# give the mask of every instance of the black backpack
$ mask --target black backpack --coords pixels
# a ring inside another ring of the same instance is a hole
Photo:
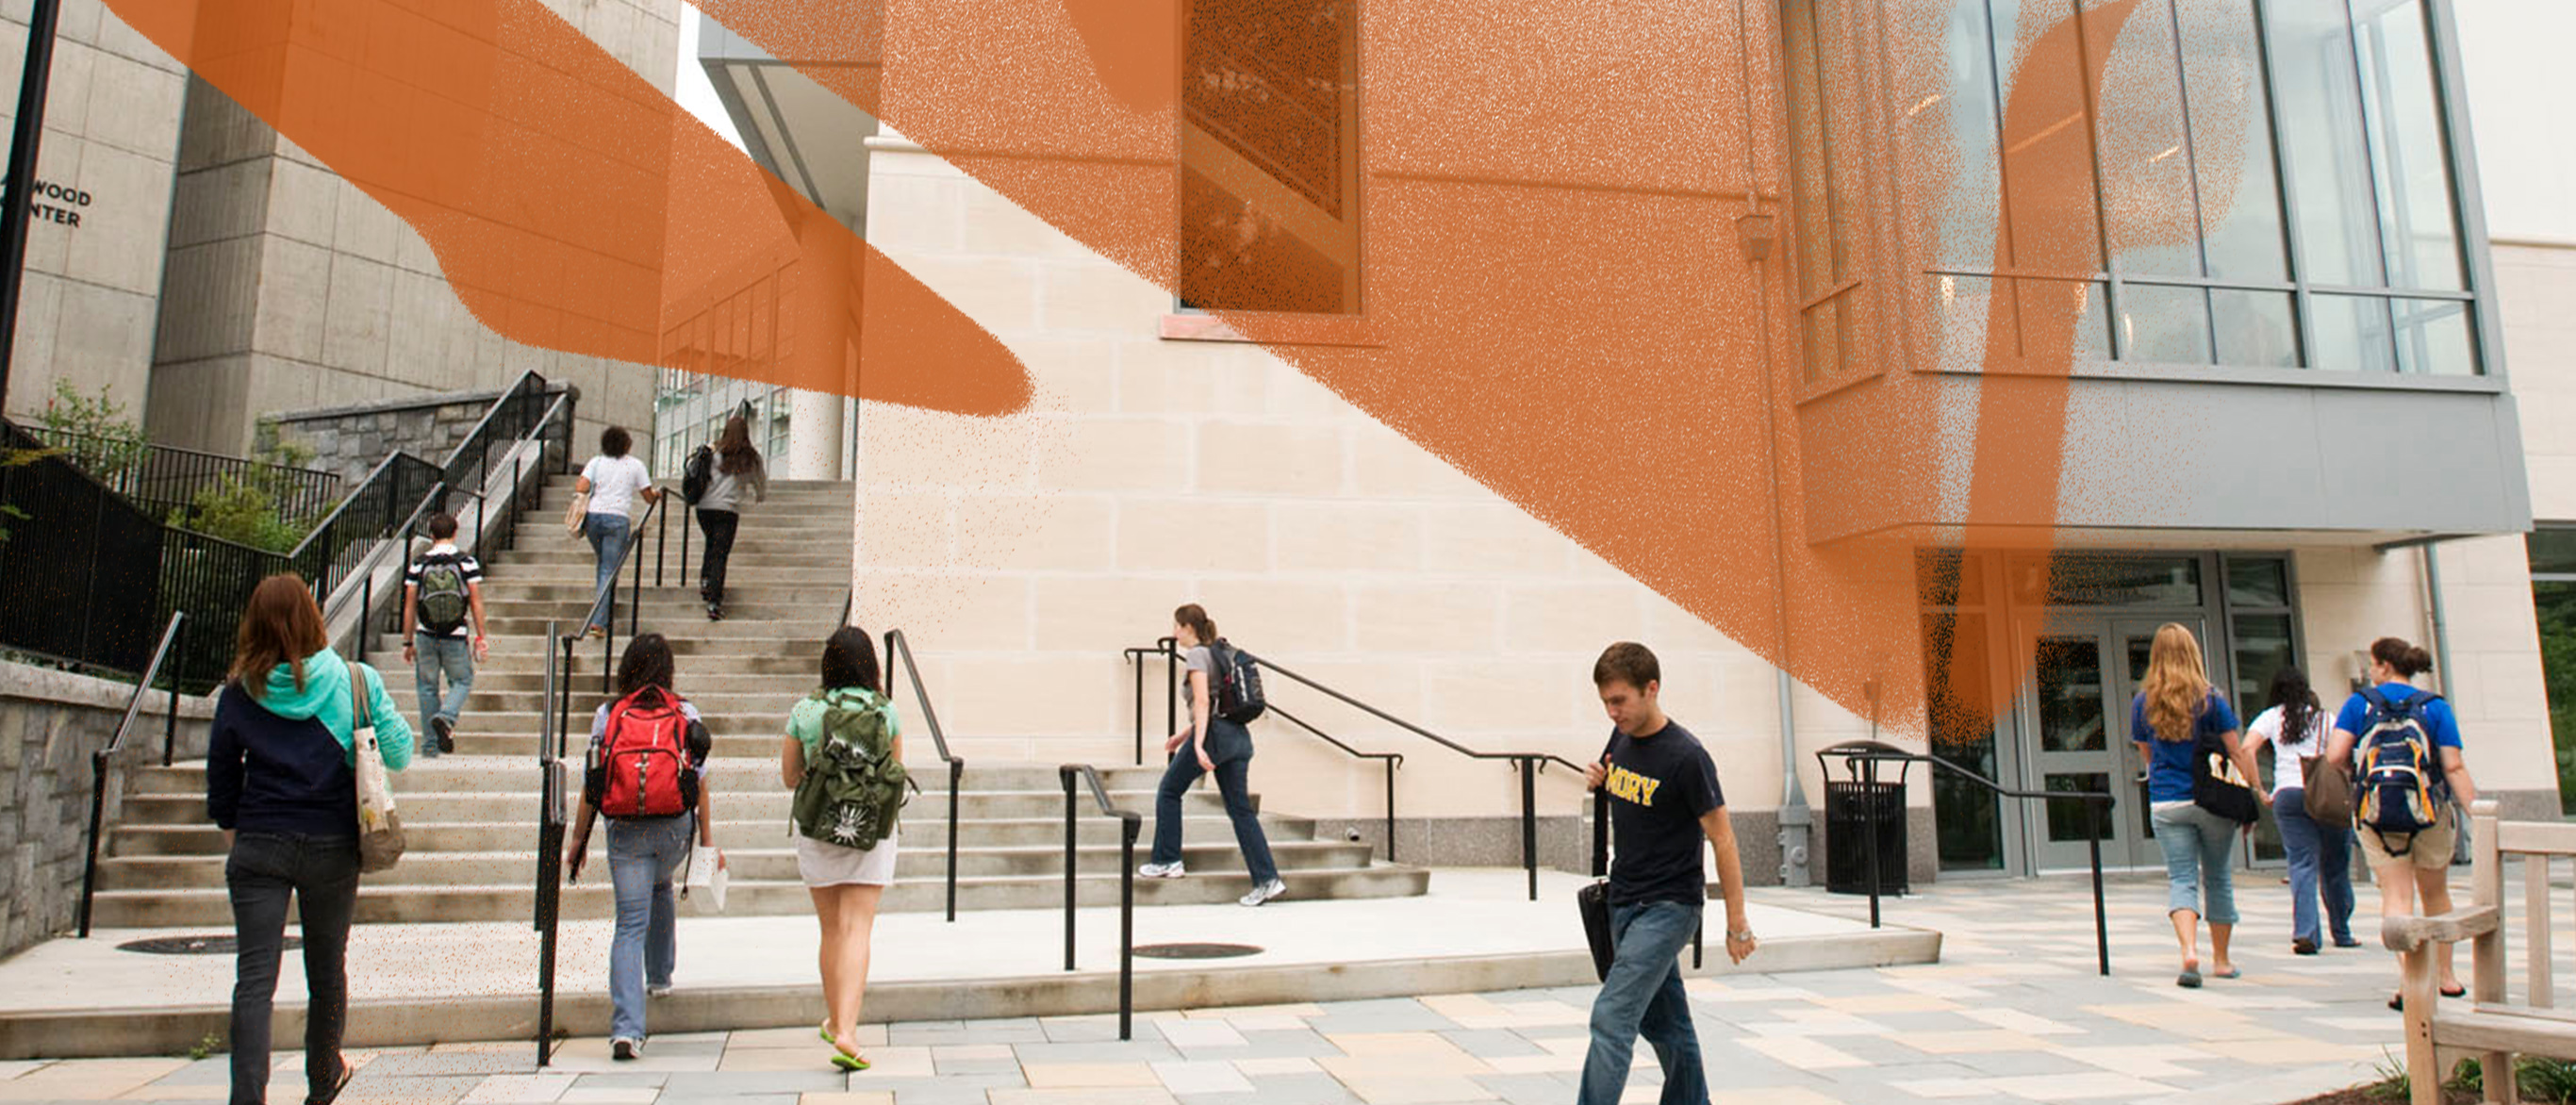
[[[415,602],[421,627],[435,636],[446,637],[465,624],[470,608],[467,582],[457,555],[445,553],[426,557],[420,565]]]
[[[1211,694],[1214,711],[1219,718],[1238,724],[1246,724],[1260,717],[1267,709],[1256,659],[1232,647],[1221,637],[1209,646],[1211,661]]]
[[[711,484],[714,465],[714,453],[711,447],[701,444],[688,458],[684,464],[681,492],[685,503],[694,506],[702,499]]]

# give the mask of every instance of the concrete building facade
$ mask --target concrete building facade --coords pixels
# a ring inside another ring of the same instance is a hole
[[[1152,643],[1178,602],[1204,602],[1229,637],[1287,667],[1474,748],[1593,758],[1607,732],[1587,676],[1610,640],[1641,639],[1664,657],[1667,705],[1715,748],[1754,878],[1784,877],[1774,824],[1823,792],[1816,749],[1870,733],[1969,763],[2011,787],[2112,790],[2121,802],[2105,852],[2115,866],[2155,865],[2125,717],[2147,635],[2174,620],[2202,635],[2215,682],[2252,712],[2280,663],[2299,662],[2331,700],[2366,672],[2355,656],[2382,634],[2426,642],[2443,660],[2432,684],[2458,704],[2481,785],[2519,815],[2555,812],[2559,800],[2524,542],[2533,504],[2507,363],[2546,373],[2549,338],[2523,329],[2565,310],[2553,263],[2487,247],[2454,3],[2142,3],[2101,64],[2253,110],[2236,134],[2093,170],[2091,267],[2045,278],[2083,283],[2055,585],[2046,558],[2001,547],[1961,556],[1967,450],[1925,475],[1932,492],[1896,506],[1836,500],[1831,464],[1877,454],[1844,435],[1890,403],[1976,404],[1987,301],[2034,277],[1969,255],[2004,212],[1995,113],[2038,35],[2089,5],[1965,2],[1951,23],[1923,29],[1875,4],[1783,0],[1744,8],[1748,70],[1787,95],[1750,112],[1754,175],[1708,189],[1714,217],[1828,210],[1722,293],[1800,305],[1767,347],[1797,392],[1810,476],[1801,511],[1808,541],[1896,540],[1922,551],[1924,635],[1896,646],[1936,700],[1946,679],[1985,679],[1993,723],[1961,733],[1778,684],[1772,665],[1297,371],[846,104],[738,97],[728,103],[745,138],[844,155],[861,134],[866,163],[827,175],[755,146],[753,154],[820,203],[863,188],[867,239],[1002,338],[1038,379],[1038,409],[1000,425],[865,403],[857,413],[857,610],[865,625],[907,629],[964,755],[1031,761],[1127,761],[1139,718],[1127,647]],[[1467,760],[1290,685],[1274,693],[1345,741],[1407,754],[1396,798],[1408,855],[1435,862],[1515,856],[1520,786],[1508,767]],[[1953,877],[2080,867],[2084,821],[2072,803],[2016,804],[1915,772],[1910,790],[1913,869]],[[1282,722],[1262,722],[1257,780],[1267,805],[1365,826],[1385,804],[1375,771]],[[1927,116],[1969,137],[1965,202],[1909,192],[1906,180],[1821,176],[1830,147],[1864,152]],[[2141,180],[2228,186],[2239,202],[2179,252],[2122,238]],[[2138,495],[2134,471],[2105,463],[2147,409],[2177,432],[2155,455],[2174,494]],[[1357,173],[1425,172],[1367,137],[1376,112],[1422,109],[1356,74]],[[2050,134],[2120,149],[2173,106],[2122,102]],[[722,87],[779,78],[785,63],[710,29],[701,56]],[[1550,772],[1536,783],[1551,837],[1578,821],[1580,780]],[[1180,197],[1244,186],[1239,174],[1176,163]],[[2351,429],[2401,417],[2426,431],[2410,441],[2364,443]],[[1981,642],[1974,670],[1924,664],[1963,633]],[[1147,759],[1164,723],[1158,667],[1146,673]],[[1884,61],[1885,78],[1818,81],[1817,72]],[[1366,42],[1383,11],[1362,3],[1352,33]],[[1869,313],[1885,342],[1848,340]]]

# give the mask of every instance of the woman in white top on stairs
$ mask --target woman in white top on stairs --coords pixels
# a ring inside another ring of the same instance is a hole
[[[612,581],[621,558],[633,537],[631,515],[635,499],[640,496],[648,505],[657,502],[660,495],[644,462],[631,454],[631,435],[621,427],[611,425],[601,433],[599,454],[586,463],[575,485],[575,491],[591,495],[584,531],[595,552],[596,566],[592,600]],[[615,601],[613,590],[607,603],[594,605],[585,633],[592,637],[603,636],[614,615]]]
[[[2323,825],[2309,816],[2305,806],[2304,761],[2325,756],[2332,726],[2302,670],[2285,664],[2273,677],[2268,696],[2269,706],[2249,723],[2247,753],[2252,756],[2267,742],[2275,748],[2273,808],[2288,861],[2293,895],[2293,952],[2300,955],[2315,955],[2320,947],[2319,895],[2322,888],[2326,926],[2338,948],[2359,947],[2349,928],[2356,902],[2351,877],[2351,850],[2355,836],[2350,825]]]

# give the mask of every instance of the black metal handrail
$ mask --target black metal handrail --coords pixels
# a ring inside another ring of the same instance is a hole
[[[1484,752],[1458,743],[1284,667],[1271,660],[1246,654],[1258,667],[1273,672],[1367,714],[1471,759],[1510,761],[1521,777],[1522,805],[1522,850],[1530,901],[1538,900],[1538,872],[1536,854],[1535,777],[1546,763],[1554,762],[1581,773],[1581,766],[1553,753],[1519,752]],[[1139,682],[1140,699],[1137,722],[1141,764],[1141,664]],[[1131,655],[1155,651],[1131,648],[1126,652]],[[1157,644],[1172,643],[1171,638],[1162,638]]]
[[[956,921],[958,894],[960,793],[965,761],[951,753],[931,699],[921,678],[918,664],[910,651],[906,635],[899,629],[889,629],[884,634],[887,675],[884,691],[890,696],[895,687],[894,668],[899,661],[912,687],[937,753],[946,765],[948,773],[948,794],[946,856],[946,921]],[[843,622],[847,623],[848,614],[845,607]]]
[[[377,542],[391,539],[405,532],[405,514],[429,492],[443,485],[443,471],[426,461],[398,451],[388,454],[355,489],[286,556],[311,584],[317,601],[326,603],[348,574],[375,552]],[[443,495],[431,494],[432,502],[443,501]]]
[[[1167,636],[1157,639],[1155,645],[1149,648],[1131,647],[1123,649],[1122,654],[1135,668],[1135,761],[1138,767],[1145,766],[1143,725],[1144,711],[1144,656],[1160,655],[1166,662],[1167,707],[1165,731],[1177,729],[1178,705],[1178,658],[1175,638]]]
[[[2099,791],[2032,791],[2009,788],[1970,769],[1933,754],[1911,752],[1870,741],[1851,742],[1822,749],[1816,755],[1820,762],[1829,757],[1845,760],[1847,772],[1855,773],[1866,788],[1876,785],[1876,764],[1888,762],[1928,763],[1938,770],[1947,770],[2004,798],[2047,801],[2070,800],[2084,802],[2093,815],[2087,819],[2089,860],[2096,926],[2099,973],[2107,977],[2110,972],[2101,849],[2103,808],[2115,805],[2114,795]],[[1871,926],[1880,926],[1881,869],[1877,853],[1880,807],[1874,799],[1865,803]]]
[[[1086,782],[1101,814],[1118,819],[1121,825],[1121,943],[1119,996],[1119,1038],[1123,1041],[1132,1039],[1135,848],[1141,829],[1141,815],[1114,807],[1098,769],[1088,764],[1063,764],[1058,769],[1065,796],[1065,970],[1076,970],[1077,842],[1077,776]]]
[[[554,1046],[553,1021],[563,865],[562,849],[568,821],[569,788],[562,763],[564,724],[554,709],[541,709],[537,762],[541,772],[541,806],[538,832],[533,925],[540,934],[539,980],[540,1006],[536,1038],[538,1067],[548,1066]],[[555,651],[547,649],[541,703],[556,702],[560,686],[568,689],[571,649],[568,640],[559,667]],[[549,620],[547,640],[553,640],[560,624]]]
[[[127,442],[96,435],[39,426],[23,426],[27,434],[89,472],[114,491],[161,518],[175,511],[193,511],[198,494],[228,478],[274,491],[279,515],[288,519],[309,517],[327,509],[338,497],[339,475],[331,472],[140,441]]]
[[[643,523],[661,511],[663,496],[658,496],[647,504],[646,513],[631,524],[629,539],[620,552],[616,563],[595,592],[594,601],[584,616],[584,632],[593,623],[603,624],[603,657],[601,675],[602,693],[611,690],[614,667],[614,641],[617,635],[614,614],[614,601],[619,576],[631,561],[635,568],[628,605],[628,636],[631,641],[640,628],[640,605],[643,565],[634,555],[641,542]]]
[[[379,628],[374,588],[377,558],[387,552],[408,558],[408,536],[421,528],[427,516],[443,506],[447,485],[442,482],[431,486],[416,503],[407,517],[351,565],[351,570],[361,572],[356,625],[357,643],[352,655],[362,657],[367,653],[370,635]],[[337,606],[324,609],[325,626],[330,625]],[[395,626],[396,633],[409,627]]]
[[[89,815],[86,854],[78,916],[78,935],[85,940],[90,934],[108,768],[140,712],[142,699],[184,632],[185,613],[173,612],[145,671],[140,675],[118,726],[107,745],[92,754],[93,792]],[[180,682],[174,670],[170,684],[165,723],[165,744],[162,766],[170,765],[179,710]]]
[[[1267,704],[1264,716],[1277,716],[1290,722],[1354,758],[1380,760],[1384,771],[1386,860],[1392,864],[1396,859],[1395,843],[1397,818],[1396,773],[1403,761],[1402,753],[1364,751],[1351,746],[1325,732],[1311,723],[1274,704]]]

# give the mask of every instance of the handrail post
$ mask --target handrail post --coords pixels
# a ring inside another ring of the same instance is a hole
[[[628,552],[633,562],[632,582],[630,591],[629,618],[629,634],[630,644],[640,627],[640,603],[643,572],[643,565],[640,558],[631,557],[634,549],[631,545]],[[667,519],[667,514],[663,514],[662,518]],[[636,540],[640,545],[640,535]]]
[[[2096,924],[2098,969],[2101,976],[2108,977],[2110,973],[2104,894],[2104,883],[2101,856],[2101,842],[2104,808],[2108,803],[2087,801],[2086,806],[2094,813],[2088,820],[2091,830],[2088,834],[2088,842],[2093,900]]]
[[[1381,758],[1385,776],[1386,802],[1386,843],[1387,859],[1390,864],[1396,862],[1396,837],[1397,827],[1395,773],[1397,760],[1392,757]]]
[[[1538,875],[1535,851],[1536,839],[1535,810],[1535,777],[1538,766],[1535,757],[1524,756],[1517,758],[1521,771],[1522,823],[1522,847],[1524,864],[1527,873],[1529,901],[1538,901]]]
[[[953,923],[957,918],[958,876],[959,792],[963,766],[961,761],[949,760],[948,842],[946,872],[946,920]]]
[[[165,741],[161,765],[166,768],[172,765],[175,752],[176,727],[179,711],[181,677],[179,667],[174,667],[170,674],[170,684],[167,716],[165,720]],[[173,654],[183,665],[186,654],[187,632],[184,612],[173,611],[173,620],[176,637]]]
[[[1879,819],[1880,813],[1875,759],[1864,759],[1861,764],[1863,783],[1861,794],[1866,806],[1862,820],[1869,892],[1870,927],[1875,930],[1881,927],[1881,862],[1878,850],[1880,831]]]
[[[1134,918],[1135,848],[1140,830],[1140,821],[1132,816],[1122,817],[1122,884],[1119,1030],[1121,1042],[1132,1039]]]
[[[99,837],[102,829],[104,796],[109,752],[101,750],[92,754],[93,790],[89,814],[87,848],[78,918],[78,935],[85,940],[90,935],[93,899],[98,861]]]
[[[1059,767],[1059,773],[1065,796],[1064,936],[1065,970],[1070,973],[1076,969],[1076,824],[1074,771],[1069,767]]]
[[[1135,702],[1134,722],[1135,762],[1138,767],[1144,766],[1144,726],[1143,722],[1144,696],[1143,668],[1145,659],[1141,652],[1130,651],[1129,658],[1133,666]]]
[[[689,554],[691,531],[691,527],[684,524],[682,534],[682,547],[680,553],[678,568],[682,585],[686,585],[689,579]]]
[[[667,551],[667,533],[670,511],[662,511],[657,522],[655,569],[655,585],[657,589],[665,586],[664,577],[664,563]],[[639,586],[641,573],[639,563],[638,574]],[[684,540],[686,533],[686,527],[684,527]]]
[[[1176,638],[1164,637],[1157,641],[1166,663],[1167,685],[1167,713],[1166,732],[1177,732],[1179,713],[1179,674],[1177,644]]]

